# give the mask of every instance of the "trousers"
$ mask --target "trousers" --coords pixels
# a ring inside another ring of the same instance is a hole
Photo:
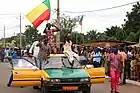
[[[120,72],[114,71],[110,71],[111,81],[111,89],[115,89],[115,91],[118,91],[118,89],[119,83],[118,85],[119,82]]]
[[[43,69],[43,65],[44,61],[42,58],[39,58],[39,69],[42,70]]]
[[[10,77],[9,81],[7,85],[10,86],[11,86],[11,84],[13,80],[13,72]]]
[[[79,62],[79,55],[72,51],[66,51],[63,53],[67,54],[70,61],[71,63],[74,59],[74,56]]]

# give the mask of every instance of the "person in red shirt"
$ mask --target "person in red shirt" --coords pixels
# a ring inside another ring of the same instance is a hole
[[[113,50],[111,54],[110,55],[108,60],[110,61],[110,69],[111,83],[111,93],[119,93],[118,90],[118,86],[119,80],[121,69],[120,67],[121,63],[121,56],[122,55],[118,54],[118,50],[115,48],[111,49]]]
[[[61,30],[56,26],[53,24],[48,23],[48,25],[47,23],[43,33],[47,34],[46,35],[46,39],[47,39],[49,44],[52,45],[50,44],[54,43],[54,32],[57,32]],[[55,28],[52,28],[53,27]]]

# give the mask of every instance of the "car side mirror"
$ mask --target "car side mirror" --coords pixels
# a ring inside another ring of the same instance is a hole
[[[35,66],[33,66],[33,70],[39,70],[39,68]]]
[[[95,67],[92,65],[86,65],[85,67],[88,69]]]

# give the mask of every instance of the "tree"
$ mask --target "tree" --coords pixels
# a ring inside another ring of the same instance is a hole
[[[139,42],[140,34],[140,29],[136,34],[135,38],[137,42],[138,40]]]
[[[75,17],[71,18],[73,17],[67,16],[63,14],[60,18],[60,38],[61,42],[63,42],[65,37],[65,35],[67,32],[71,32],[74,31],[74,30],[77,26],[77,22],[78,22],[80,17],[79,16]],[[57,22],[57,20],[53,20],[55,21],[52,23],[56,24]]]
[[[106,30],[105,33],[109,40],[117,40],[122,41],[126,39],[127,37],[126,31],[124,30],[120,27],[116,26],[112,26],[111,28],[107,28],[107,32]]]
[[[109,37],[104,33],[98,33],[98,35],[97,39],[100,40],[109,40]]]
[[[125,40],[127,36],[126,32],[122,29],[121,28],[119,29],[118,30],[115,36],[117,40],[121,41]]]
[[[87,31],[86,39],[87,37],[87,42],[94,41],[92,40],[97,40],[98,38],[98,34],[96,30],[92,30],[88,32]]]
[[[116,40],[116,34],[118,31],[119,29],[120,31],[120,28],[116,26],[111,26],[111,28],[106,28],[105,35],[106,33],[106,37],[107,36],[111,39]]]
[[[126,18],[127,17],[125,20],[125,24],[123,26],[124,31],[125,29],[127,36],[128,34],[128,36],[127,40],[129,38],[130,34],[131,33],[132,34],[131,32],[135,32],[133,34],[135,33],[136,34],[139,30],[140,32],[140,6],[139,1],[137,4],[133,5],[132,11],[131,12],[127,12]],[[132,40],[130,41],[134,41],[136,40]]]
[[[136,34],[133,32],[132,31],[126,39],[126,41],[136,41]]]
[[[24,40],[23,41],[25,42],[22,42],[26,44],[24,45],[26,45],[30,44],[28,45],[32,44],[35,40],[38,40],[41,35],[40,32],[39,34],[37,29],[33,27],[30,27],[27,29],[26,30],[23,34],[23,38]]]

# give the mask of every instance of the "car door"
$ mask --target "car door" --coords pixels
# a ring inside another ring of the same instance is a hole
[[[104,83],[105,79],[105,68],[102,67],[98,68],[94,68],[93,66],[91,67],[86,67],[84,68],[87,73],[89,74],[91,83],[94,84]]]
[[[39,86],[41,82],[40,83],[41,79],[41,70],[38,69],[40,68],[38,68],[31,62],[25,59],[16,59],[12,60],[13,67],[12,74],[12,78],[13,76],[11,86],[15,87],[19,87],[34,86]]]
[[[81,64],[81,62],[79,63],[84,66],[83,67],[85,70],[89,75],[90,76],[90,80],[92,84],[99,84],[99,83],[104,83],[105,80],[105,68],[104,67],[100,67],[100,68],[94,68],[94,66],[90,64],[90,61],[85,56],[80,56],[80,61],[83,61],[84,64]]]

